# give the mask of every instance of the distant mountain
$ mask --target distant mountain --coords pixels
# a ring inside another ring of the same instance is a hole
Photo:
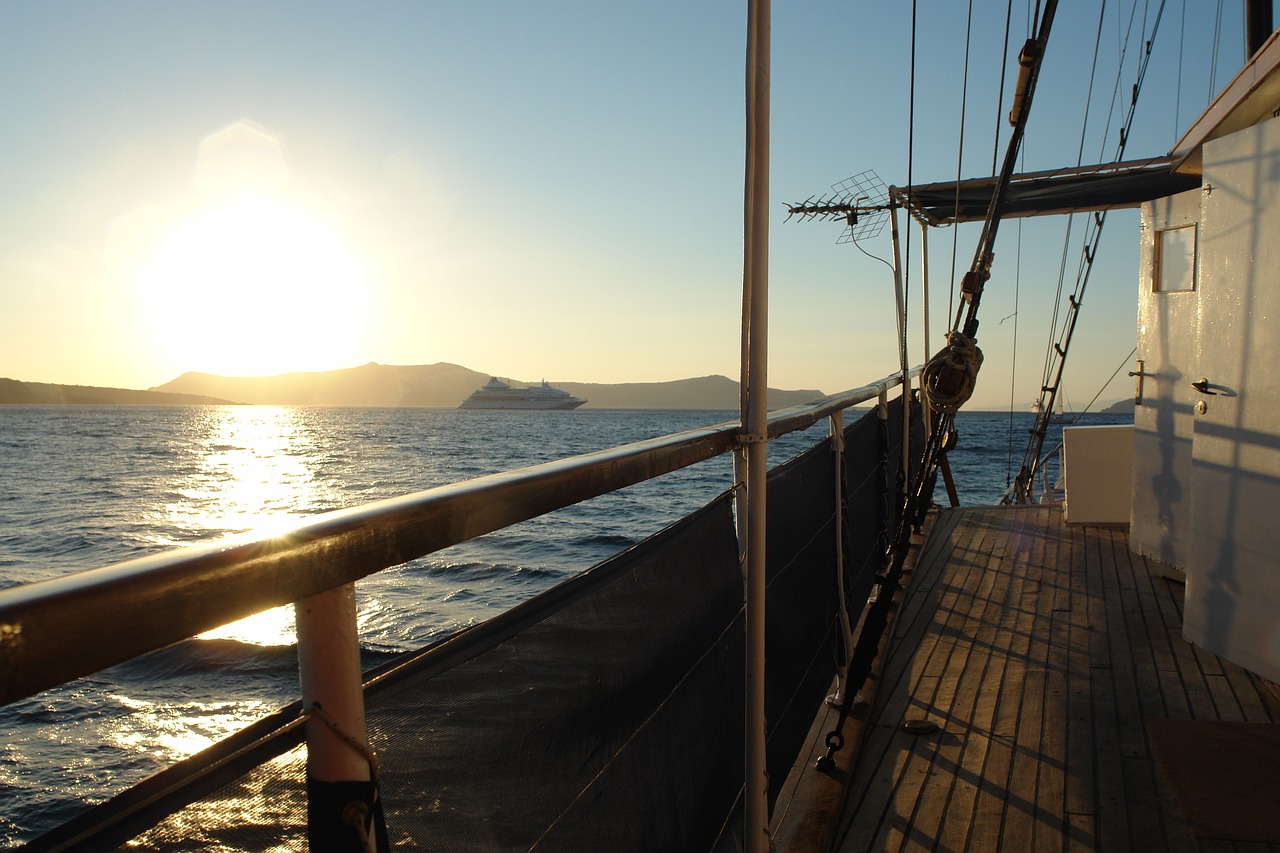
[[[1131,415],[1135,415],[1135,403],[1133,398],[1126,398],[1114,403],[1102,410],[1103,414]]]
[[[175,405],[228,405],[230,400],[198,395],[100,387],[26,382],[0,377],[0,404],[37,405],[143,405],[152,406]]]
[[[208,395],[258,404],[369,407],[455,407],[492,376],[449,363],[411,366],[395,366],[372,363],[354,368],[324,372],[283,374],[269,377],[228,377],[192,372],[151,390],[178,393]],[[613,384],[592,384],[560,382],[551,383],[588,401],[585,408],[688,409],[736,409],[739,404],[738,382],[719,375],[665,382]],[[822,398],[822,392],[815,390],[785,391],[769,389],[769,408],[783,408]],[[508,379],[515,386],[534,384]]]
[[[228,377],[203,373],[186,373],[174,380],[150,390],[219,396],[261,405],[300,405],[354,407],[455,407],[469,394],[489,379],[488,375],[449,363],[415,366],[393,366],[371,363],[358,367],[333,371],[287,373],[274,376]]]

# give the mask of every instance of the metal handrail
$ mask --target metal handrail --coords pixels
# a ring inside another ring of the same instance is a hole
[[[1027,478],[1025,486],[1026,497],[1025,504],[1035,504],[1039,502],[1034,489],[1035,479],[1038,474],[1043,482],[1042,496],[1050,493],[1048,461],[1054,454],[1061,454],[1065,445],[1061,440],[1048,451],[1042,454],[1035,467]],[[1017,494],[1022,485],[1020,481],[1009,486],[998,501],[1000,505],[1018,503]],[[1062,462],[1060,457],[1059,464],[1059,475],[1061,476]]]
[[[0,706],[261,611],[298,600],[514,524],[720,455],[737,447],[740,425],[733,421],[457,483],[316,516],[279,535],[245,534],[0,591]],[[828,415],[874,398],[903,382],[898,372],[875,383],[770,415],[769,437],[806,428]]]
[[[1062,455],[1064,448],[1064,442],[1060,440],[1056,445],[1051,448],[1048,452],[1043,454],[1043,461],[1039,466],[1043,485],[1042,490],[1042,496],[1050,494],[1053,489],[1049,481],[1049,461],[1055,454],[1059,455],[1059,475],[1060,479],[1062,475],[1063,463]]]

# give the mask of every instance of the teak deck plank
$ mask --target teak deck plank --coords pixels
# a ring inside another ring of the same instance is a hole
[[[1057,507],[945,509],[934,524],[895,618],[876,702],[868,711],[866,734],[857,751],[834,849],[842,851],[1076,851],[1097,850],[1278,851],[1280,847],[1199,839],[1190,830],[1151,754],[1145,720],[1156,717],[1277,722],[1276,703],[1258,677],[1187,644],[1181,637],[1181,584],[1152,571],[1154,563],[1130,552],[1125,528],[1065,526]],[[911,718],[928,718],[941,728],[933,734],[911,735],[900,724]]]

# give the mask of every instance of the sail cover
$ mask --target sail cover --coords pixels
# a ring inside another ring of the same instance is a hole
[[[1163,157],[1143,160],[1014,175],[1011,179],[1002,216],[1010,218],[1134,207],[1148,201],[1200,187],[1200,175],[1174,172],[1174,160]],[[997,180],[994,176],[981,178],[891,188],[890,192],[896,201],[909,209],[914,216],[934,226],[985,219]]]

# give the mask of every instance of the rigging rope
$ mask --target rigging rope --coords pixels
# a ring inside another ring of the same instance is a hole
[[[1061,255],[1052,313],[1046,344],[1036,411],[1043,403],[1044,389],[1048,386],[1053,362],[1054,333],[1057,331],[1065,283],[1065,274],[1075,217],[1074,213],[1068,215]]]
[[[1036,472],[1042,464],[1042,451],[1056,397],[1060,390],[1067,355],[1108,214],[1104,211],[1095,211],[1086,224],[1086,238],[1077,274],[1075,291],[1068,296],[1069,310],[1060,335],[1047,356],[1040,396],[1037,402],[1037,415],[1012,495],[1006,493],[1001,503],[1026,502],[1032,500],[1032,486]],[[1154,20],[1150,37],[1146,39],[1124,124],[1121,130],[1114,162],[1122,161],[1135,114],[1137,104],[1151,56],[1153,41],[1160,27],[1166,0],[1162,0]],[[1132,25],[1134,12],[1129,18]]]
[[[1022,223],[1019,219],[1015,268],[1012,354],[1010,380],[1009,419],[1006,471],[1006,491],[1012,484],[1012,472],[1015,394],[1016,388],[1018,342],[1022,232]],[[995,175],[1000,127],[999,113],[1003,100],[1003,82],[1006,70],[1008,51],[1008,37],[1010,31],[1012,0],[1009,1],[1006,14],[1006,23],[1004,45],[1004,60],[1002,60],[1000,100],[997,106],[997,121],[993,151],[992,174]],[[1023,155],[1023,166],[1025,170],[1025,150]],[[1030,9],[1028,5],[1028,22],[1030,19]]]
[[[1094,396],[1077,416],[1072,425],[1078,423],[1081,417],[1090,410],[1093,405],[1125,366],[1129,363],[1131,358],[1136,354],[1137,346],[1131,349],[1129,354],[1124,357],[1108,379],[1099,389]]]
[[[1025,43],[1019,55],[1020,72],[1010,117],[1013,128],[1000,174],[990,200],[987,213],[971,266],[961,281],[961,304],[956,312],[947,337],[947,345],[932,358],[925,369],[924,393],[941,418],[950,418],[972,394],[982,357],[977,345],[978,311],[985,282],[989,279],[994,247],[1009,184],[1025,130],[1029,109],[1042,63],[1048,35],[1056,9],[1056,0],[1048,0],[1039,23],[1039,34]],[[949,432],[949,425],[939,422],[931,435]],[[932,474],[930,466],[926,463],[924,475]]]
[[[1065,275],[1068,253],[1074,228],[1075,214],[1070,214],[1067,219],[1050,324],[1050,333],[1047,338],[1041,376],[1039,396],[1034,410],[1038,412],[1045,405],[1043,397],[1045,387],[1049,385],[1053,361],[1053,331],[1057,330],[1065,282]],[[1092,95],[1096,79],[1102,32],[1105,23],[1106,5],[1105,0],[1100,7],[1089,81],[1087,89],[1076,166],[1083,164],[1083,151],[1086,143],[1088,127],[1092,106]],[[1117,67],[1117,80],[1112,91],[1118,90],[1120,76],[1123,68]]]
[[[1206,105],[1212,101],[1216,88],[1216,77],[1223,10],[1223,0],[1218,0],[1215,22],[1210,63],[1209,88],[1206,99]]]
[[[1086,95],[1084,113],[1077,162],[1077,167],[1083,163],[1083,152],[1087,136],[1088,123],[1091,110],[1092,96],[1097,72],[1101,41],[1101,37],[1104,24],[1106,9],[1106,0],[1103,0],[1100,10],[1097,30],[1095,36],[1095,44],[1089,82]],[[1118,66],[1117,73],[1117,87],[1122,68]],[[1107,135],[1104,131],[1103,138]]]
[[[1018,327],[1019,319],[1021,255],[1022,241],[1022,223],[1019,219],[1018,226],[1017,245],[1015,261],[1014,295],[1013,330],[1011,369],[1008,445],[1006,469],[1006,490],[1012,483],[1013,436],[1014,422],[1014,405],[1016,386],[1016,367],[1018,348]]]
[[[1174,129],[1173,139],[1176,144],[1180,128],[1180,109],[1183,63],[1185,43],[1186,0],[1182,0],[1180,23],[1180,32],[1177,74],[1175,92]]]
[[[973,2],[969,0],[966,23],[965,51],[962,78],[962,97],[961,101],[954,203],[956,208],[959,209],[960,191],[962,177],[965,134],[967,114],[967,86],[969,69]],[[948,318],[954,310],[955,288],[956,236],[957,227],[953,230],[952,253],[951,284],[948,307]],[[1003,73],[1000,87],[1003,92]],[[908,185],[911,186],[911,179],[908,175]],[[997,129],[999,124],[997,118]]]
[[[1000,132],[1002,127],[1001,116],[1005,83],[1007,71],[1009,37],[1011,25],[1012,0],[1008,0],[1006,14],[1006,19],[1000,76],[1000,83],[997,104],[991,173],[993,177],[997,174]],[[968,58],[968,35],[966,41],[966,70]],[[951,276],[954,282],[954,265]],[[957,188],[957,207],[958,205],[958,186]]]
[[[1076,214],[1070,214],[1067,219],[1050,326],[1050,333],[1046,342],[1039,393],[1034,409],[1037,413],[1046,407],[1053,409],[1053,400],[1046,402],[1043,397],[1050,382],[1054,364],[1054,331],[1058,329],[1059,318],[1065,281],[1065,271]],[[1106,4],[1105,0],[1100,8],[1089,82],[1086,95],[1077,161],[1077,167],[1083,163],[1083,151],[1086,143],[1093,91],[1096,80],[1102,33],[1105,22]],[[1123,70],[1123,58],[1127,53],[1129,35],[1126,35],[1121,48],[1113,91],[1111,108],[1108,112],[1107,130],[1103,133],[1104,141],[1109,131],[1110,119]],[[1130,33],[1134,15],[1130,14]],[[1117,25],[1121,18],[1117,13]]]
[[[906,228],[905,254],[901,300],[897,320],[899,327],[898,335],[900,363],[903,374],[904,401],[909,400],[907,374],[909,359],[907,344],[907,302],[910,290],[911,248],[911,227]],[[910,65],[908,137],[908,157],[907,168],[908,186],[913,186],[914,129],[917,29],[917,0],[913,0],[912,5]],[[891,210],[890,215],[894,217],[894,224],[896,229],[896,211]],[[910,419],[904,403],[904,417]]]
[[[1004,163],[991,200],[973,265],[963,284],[962,296],[968,307],[962,331],[959,327],[959,311],[948,335],[948,346],[932,358],[925,369],[932,378],[921,383],[933,406],[932,421],[914,473],[904,471],[907,481],[902,511],[885,554],[887,565],[876,604],[869,613],[850,667],[837,728],[827,736],[828,751],[818,768],[829,766],[832,754],[844,743],[839,731],[848,717],[854,696],[870,672],[870,637],[879,638],[893,594],[898,587],[909,548],[912,530],[919,526],[927,508],[942,453],[955,444],[954,415],[971,393],[982,358],[976,344],[977,314],[982,284],[989,276],[995,236],[1023,134],[1058,0],[1046,0],[1044,14],[1039,21],[1036,49],[1022,48],[1032,58],[1021,93],[1023,106],[1017,112]],[[911,398],[908,376],[903,372],[904,418]],[[913,0],[912,65],[914,84],[915,6]],[[935,393],[950,411],[944,411],[933,402]]]
[[[1047,0],[1039,28],[1040,34],[1025,43],[1019,55],[1020,70],[1018,88],[1013,97],[1015,107],[1010,116],[1013,127],[1000,175],[991,198],[972,264],[961,283],[962,302],[965,309],[963,328],[959,311],[952,325],[953,330],[960,330],[967,338],[976,339],[978,325],[977,314],[984,284],[989,278],[994,255],[993,250],[1010,181],[1025,130],[1029,108],[1043,60],[1045,46],[1056,8],[1057,0]]]

